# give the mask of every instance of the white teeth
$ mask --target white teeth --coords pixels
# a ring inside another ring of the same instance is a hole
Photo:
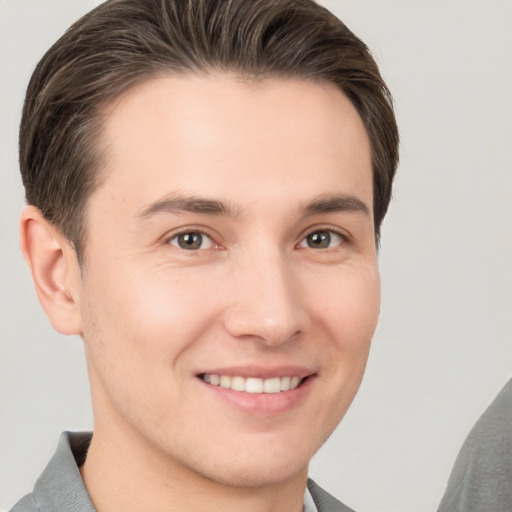
[[[225,388],[231,388],[231,377],[222,375],[221,377],[220,375],[220,387]]]
[[[280,388],[281,380],[278,376],[277,378],[273,378],[267,379],[263,382],[263,389],[264,393],[278,393],[282,390]]]
[[[293,389],[297,387],[301,381],[300,377],[293,376],[277,377],[266,379],[252,377],[246,378],[239,376],[233,376],[210,374],[204,374],[201,376],[204,381],[213,385],[228,389],[250,393],[265,393],[270,394]]]
[[[245,391],[245,381],[246,380],[241,377],[236,376],[232,378],[231,385],[231,389],[238,391]]]
[[[263,393],[263,380],[258,378],[247,378],[245,384],[245,391],[249,393]]]

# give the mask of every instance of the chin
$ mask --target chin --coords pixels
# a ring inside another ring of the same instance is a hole
[[[233,487],[244,488],[251,488],[266,487],[274,485],[278,485],[296,478],[307,478],[308,465],[309,459],[307,459],[301,463],[290,463],[290,461],[272,461],[271,463],[263,464],[258,461],[252,461],[250,462],[235,460],[230,463],[228,467],[216,467],[214,471],[205,471],[204,476],[217,483]]]
[[[298,478],[306,480],[309,462],[316,450],[312,443],[302,442],[292,444],[269,439],[262,439],[257,444],[247,443],[234,449],[212,450],[208,455],[203,451],[201,459],[193,461],[188,460],[189,466],[197,473],[216,483],[242,488],[255,488],[280,484]]]

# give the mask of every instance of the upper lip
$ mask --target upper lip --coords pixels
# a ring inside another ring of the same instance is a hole
[[[256,378],[264,379],[288,377],[294,377],[305,378],[315,373],[315,371],[310,368],[302,366],[288,365],[273,367],[254,365],[246,365],[244,366],[216,367],[203,370],[196,373],[198,375],[202,375],[206,374],[213,375],[222,375],[234,377],[237,376],[247,378],[253,377]]]

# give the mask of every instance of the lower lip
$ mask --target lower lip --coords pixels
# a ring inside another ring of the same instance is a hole
[[[232,406],[249,414],[271,416],[282,414],[295,408],[303,401],[311,389],[315,376],[311,375],[296,388],[286,391],[282,391],[278,393],[250,393],[232,390],[212,385],[200,379],[198,379],[206,388],[210,392],[217,396],[218,398],[227,402]]]

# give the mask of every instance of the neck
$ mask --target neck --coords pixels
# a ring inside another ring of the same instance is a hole
[[[231,511],[258,512],[302,512],[304,494],[307,478],[307,468],[291,478],[286,480],[263,485],[247,487],[229,485],[204,476],[160,453],[154,448],[145,444],[135,432],[117,431],[115,438],[107,435],[97,426],[94,433],[86,460],[80,471],[86,487],[98,512],[112,512],[120,510],[127,512],[142,512],[148,510],[155,512],[170,512],[186,510],[197,512],[227,512]]]

